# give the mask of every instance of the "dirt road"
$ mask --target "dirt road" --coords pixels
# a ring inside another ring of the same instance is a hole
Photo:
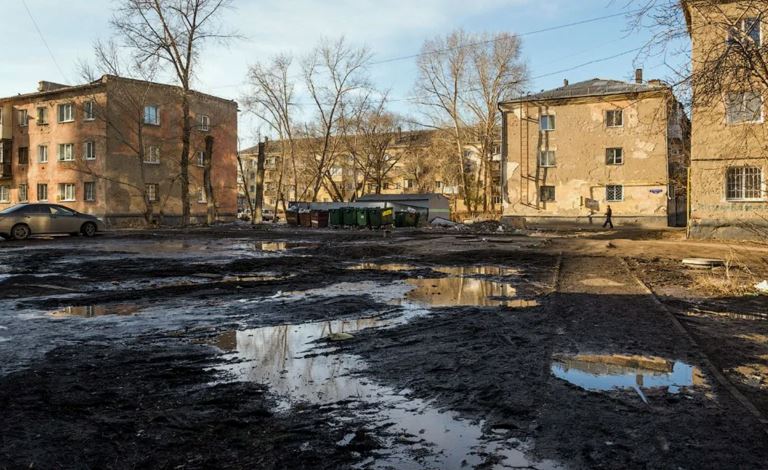
[[[600,233],[507,235],[446,232],[398,232],[388,239],[375,232],[293,230],[277,227],[257,230],[235,228],[181,232],[119,233],[92,240],[69,238],[2,244],[0,257],[0,468],[419,468],[763,468],[768,458],[768,435],[757,414],[768,411],[765,389],[768,357],[766,297],[714,294],[706,289],[719,274],[682,271],[678,258],[707,250],[738,254],[751,278],[763,276],[762,251],[687,244],[664,236],[625,236]],[[638,280],[650,287],[664,305],[660,305]],[[737,268],[729,266],[728,279],[738,277]]]

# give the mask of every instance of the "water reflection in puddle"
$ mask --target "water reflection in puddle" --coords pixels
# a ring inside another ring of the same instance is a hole
[[[517,290],[509,284],[495,282],[472,278],[455,277],[438,279],[410,279],[405,282],[415,288],[405,295],[405,299],[396,303],[411,302],[430,307],[446,307],[469,306],[491,307],[502,306],[519,308],[537,306],[538,302],[534,300],[517,299]]]
[[[408,264],[394,263],[361,263],[349,267],[346,269],[353,270],[366,270],[385,271],[394,272],[409,271],[418,269],[422,269],[417,266]]]
[[[679,361],[672,361],[656,357],[621,355],[578,355],[576,356],[556,356],[551,367],[552,373],[557,377],[587,390],[596,391],[604,391],[620,389],[634,389],[647,404],[647,399],[642,390],[655,389],[665,389],[669,393],[678,393],[681,388],[707,385],[702,372],[697,368]]]
[[[80,306],[69,306],[49,313],[50,316],[59,318],[62,317],[82,317],[89,318],[109,315],[124,316],[129,316],[134,314],[140,310],[136,305],[121,304],[116,305],[102,305]]]
[[[368,328],[387,328],[403,323],[416,316],[425,314],[426,310],[405,308],[402,316],[384,318],[378,317],[353,320],[277,326],[226,333],[215,340],[221,349],[232,351],[229,357],[235,361],[222,367],[240,380],[267,384],[281,399],[280,408],[287,409],[294,403],[303,401],[318,404],[330,404],[347,401],[368,405],[360,413],[370,420],[375,428],[382,426],[387,429],[386,436],[376,435],[385,441],[383,456],[363,464],[379,468],[471,468],[482,464],[488,455],[503,459],[503,465],[538,468],[558,468],[554,462],[534,463],[524,455],[525,446],[518,441],[507,440],[485,436],[482,431],[483,423],[460,419],[456,413],[440,411],[427,401],[407,397],[407,391],[401,393],[362,376],[367,367],[361,358],[350,354],[308,355],[318,340],[340,332],[353,334]]]

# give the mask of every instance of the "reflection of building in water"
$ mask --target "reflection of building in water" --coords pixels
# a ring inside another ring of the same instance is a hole
[[[111,306],[95,305],[89,306],[70,306],[50,313],[51,316],[56,317],[82,317],[87,318],[108,315],[118,315],[125,316],[132,315],[138,311],[138,307],[130,305],[113,305]]]

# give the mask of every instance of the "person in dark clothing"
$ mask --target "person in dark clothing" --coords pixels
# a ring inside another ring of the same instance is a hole
[[[610,226],[611,229],[615,228],[614,227],[612,221],[612,210],[610,205],[608,205],[607,208],[605,215],[606,217],[605,223],[603,224],[603,228]]]

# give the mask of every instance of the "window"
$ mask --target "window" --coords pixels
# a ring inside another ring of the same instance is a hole
[[[90,121],[95,120],[95,105],[94,101],[88,101],[83,104],[83,112],[84,114],[83,119],[86,121]]]
[[[158,106],[145,106],[144,111],[144,123],[152,125],[160,125],[159,114],[159,110]]]
[[[405,189],[411,189],[415,188],[416,184],[416,181],[413,179],[405,179],[403,185]]]
[[[47,184],[38,184],[37,187],[37,197],[38,201],[48,201],[48,188]]]
[[[606,123],[607,127],[623,127],[623,110],[610,110],[606,112]]]
[[[197,198],[197,202],[200,203],[207,203],[207,200],[206,195],[204,189],[203,190],[202,188],[198,190]]]
[[[198,118],[198,130],[203,131],[209,131],[210,127],[210,117],[206,115],[199,115]]]
[[[58,144],[58,161],[74,161],[74,144]]]
[[[727,169],[726,194],[726,199],[729,200],[761,201],[765,199],[765,192],[763,186],[763,180],[762,169],[758,167],[732,167]]]
[[[540,118],[540,131],[551,131],[555,130],[555,115],[542,115]]]
[[[606,188],[606,202],[618,202],[623,201],[623,185],[607,185]]]
[[[541,186],[539,193],[540,198],[540,202],[555,202],[555,186]]]
[[[29,163],[29,148],[27,147],[19,147],[18,152],[18,164],[23,165],[25,165]]]
[[[38,162],[41,163],[47,163],[48,161],[48,147],[45,145],[39,145],[38,148]]]
[[[48,109],[44,107],[41,107],[37,108],[37,124],[40,125],[47,125],[48,123]]]
[[[28,185],[26,184],[20,184],[18,188],[18,198],[19,202],[27,202],[28,200]]]
[[[205,165],[205,152],[203,151],[198,151],[197,154],[196,162],[197,166],[202,167],[206,166]]]
[[[159,147],[155,146],[149,146],[145,152],[144,159],[144,163],[155,164],[160,164],[160,151]]]
[[[761,94],[754,92],[746,92],[742,93],[732,93],[727,95],[726,102],[727,123],[734,124],[754,122],[762,122],[763,118],[763,100]]]
[[[156,184],[146,184],[145,187],[146,195],[146,199],[151,202],[159,201],[158,200],[158,185]]]
[[[745,18],[738,21],[735,26],[730,29],[728,37],[728,43],[731,44],[739,43],[741,38],[747,39],[753,42],[758,47],[762,46],[761,35],[761,22],[760,18]]]
[[[95,142],[91,141],[84,142],[83,155],[84,160],[96,160],[96,153]]]
[[[95,182],[84,182],[84,200],[91,202],[97,200],[95,195],[96,191],[96,187]]]
[[[0,185],[0,202],[3,203],[9,203],[10,201],[10,186],[8,185]]]
[[[58,105],[58,122],[61,123],[70,122],[74,121],[74,106],[70,102],[66,104],[62,104]]]
[[[63,183],[59,185],[59,200],[67,202],[75,201],[76,188],[74,183]]]
[[[607,148],[606,151],[606,165],[623,165],[623,148]]]
[[[22,127],[26,127],[28,124],[28,112],[26,109],[22,109],[18,111],[19,122],[19,126]]]
[[[556,167],[556,155],[555,151],[549,150],[545,151],[543,150],[539,152],[539,167]]]

